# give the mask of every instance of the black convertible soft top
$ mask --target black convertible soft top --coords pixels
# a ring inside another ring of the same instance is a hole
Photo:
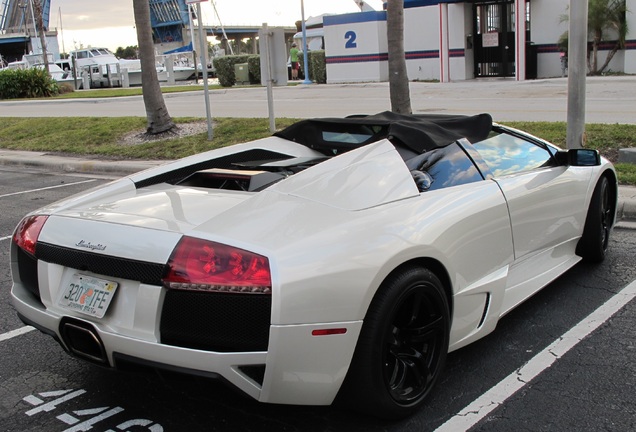
[[[329,155],[337,154],[386,138],[397,146],[403,146],[417,153],[422,153],[437,148],[446,146],[462,138],[466,138],[471,142],[477,142],[486,139],[492,128],[492,118],[488,113],[471,116],[431,114],[420,114],[406,115],[387,111],[373,115],[354,116],[343,118],[322,118],[302,120],[273,135],[301,144]]]

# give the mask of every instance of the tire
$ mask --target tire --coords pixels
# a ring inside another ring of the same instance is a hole
[[[406,417],[421,407],[431,392],[443,368],[448,350],[450,325],[448,301],[440,280],[429,270],[417,267],[410,267],[389,277],[383,284],[371,304],[366,316],[354,356],[337,402],[350,408],[382,418],[394,419]]]
[[[610,199],[612,195],[608,178],[605,176],[601,177],[594,190],[588,211],[582,237],[577,248],[577,254],[581,256],[585,261],[598,263],[603,261],[605,257],[609,241],[610,232],[612,227],[614,215],[614,210],[613,205]]]

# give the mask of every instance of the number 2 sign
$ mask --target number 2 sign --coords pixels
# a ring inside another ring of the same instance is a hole
[[[346,41],[345,44],[345,48],[349,49],[350,48],[356,48],[357,46],[356,38],[357,38],[356,32],[350,30],[345,33],[344,37]]]

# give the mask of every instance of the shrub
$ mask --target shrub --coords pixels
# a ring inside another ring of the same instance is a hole
[[[326,65],[325,50],[316,50],[308,52],[309,72],[312,80],[318,83],[326,83]]]
[[[260,55],[251,55],[248,59],[248,67],[250,82],[252,84],[260,84],[261,82]]]
[[[220,85],[224,87],[231,87],[236,83],[236,79],[234,69],[235,64],[248,63],[249,55],[236,55],[232,56],[228,56],[218,57],[213,60],[213,62]]]
[[[23,70],[12,69],[0,71],[0,99],[25,98],[48,97],[59,93],[59,87],[56,81],[51,78],[44,69],[34,68]]]
[[[325,50],[314,50],[308,52],[308,67],[309,79],[317,83],[326,83],[326,65]],[[300,63],[299,65],[301,73],[304,72],[304,56],[300,55],[299,58]]]
[[[60,95],[62,94],[73,93],[75,90],[73,85],[69,83],[58,83],[58,91]]]

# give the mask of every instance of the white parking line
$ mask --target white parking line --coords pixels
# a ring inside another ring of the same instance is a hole
[[[24,191],[15,192],[7,194],[0,195],[0,198],[17,195],[46,190],[64,187],[87,183],[96,181],[96,179],[89,179],[91,180],[86,180],[78,182],[71,183],[67,183],[59,185],[52,186],[35,189],[28,190]]]
[[[0,241],[6,240],[11,238],[13,236],[7,236],[3,237],[0,237]]]
[[[35,330],[35,328],[30,326],[26,326],[15,330],[7,332],[7,333],[0,334],[0,342],[19,336],[27,333],[31,331]]]
[[[466,431],[476,424],[494,410],[500,406],[516,392],[525,386],[533,379],[548,368],[591,333],[603,324],[617,312],[636,297],[636,280],[620,291],[582,321],[534,357],[530,361],[507,377],[478,398],[445,423],[435,430],[435,432],[451,432]]]

